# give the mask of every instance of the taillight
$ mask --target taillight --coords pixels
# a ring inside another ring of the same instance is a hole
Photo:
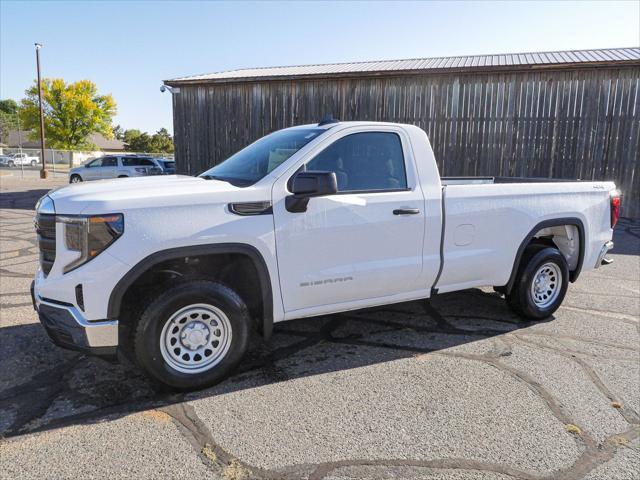
[[[611,227],[613,229],[617,222],[619,217],[621,201],[620,193],[617,191],[611,193],[610,207],[610,211]]]

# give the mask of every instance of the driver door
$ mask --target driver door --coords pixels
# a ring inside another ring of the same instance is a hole
[[[99,178],[104,179],[116,178],[117,174],[117,168],[118,164],[117,157],[103,157],[101,167],[99,168],[100,172]]]
[[[382,126],[379,131],[364,130],[360,127],[341,132],[318,152],[314,152],[292,171],[280,177],[274,186],[273,206],[276,237],[277,257],[282,294],[286,316],[290,318],[339,310],[351,303],[397,294],[408,293],[422,288],[419,281],[422,269],[422,253],[425,224],[424,200],[412,162],[405,161],[411,154],[404,131]],[[298,169],[335,172],[339,192],[328,196],[311,198],[304,212],[289,212],[284,199],[290,194],[287,184]]]
[[[96,180],[100,178],[99,174],[102,164],[102,157],[94,160],[85,165],[85,170],[82,176],[88,180]]]

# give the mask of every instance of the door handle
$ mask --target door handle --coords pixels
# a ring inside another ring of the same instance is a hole
[[[419,214],[420,210],[416,208],[403,208],[401,209],[397,209],[393,210],[393,214],[396,215],[412,215]]]

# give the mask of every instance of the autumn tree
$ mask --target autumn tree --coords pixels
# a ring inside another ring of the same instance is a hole
[[[113,117],[116,113],[116,104],[110,94],[100,95],[95,84],[87,79],[67,84],[63,79],[43,79],[43,97],[45,132],[48,147],[73,150],[93,148],[87,137],[97,132],[107,138],[113,138],[111,123]],[[37,81],[33,86],[26,91],[26,97],[21,101],[20,118],[22,122],[23,128],[31,131],[34,139],[39,138],[40,125]]]

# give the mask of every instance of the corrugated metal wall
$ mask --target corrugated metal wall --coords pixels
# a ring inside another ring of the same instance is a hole
[[[198,174],[258,138],[272,131],[294,125],[316,122],[328,112],[343,120],[375,120],[416,124],[428,132],[442,175],[496,175],[615,180],[625,195],[623,214],[640,218],[638,165],[640,157],[640,66],[612,68],[592,68],[498,73],[419,75],[395,77],[273,81],[183,86],[180,93],[174,96],[174,128],[178,169],[183,173]]]

